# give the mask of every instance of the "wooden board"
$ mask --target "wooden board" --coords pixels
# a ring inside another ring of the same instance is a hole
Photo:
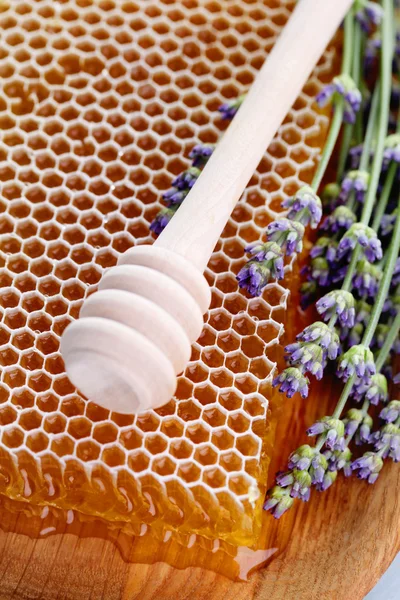
[[[309,504],[301,504],[295,516],[294,528],[287,548],[265,568],[252,575],[248,583],[235,583],[220,575],[196,567],[180,571],[162,563],[151,565],[131,565],[124,562],[115,546],[111,542],[96,538],[83,539],[70,534],[51,536],[45,539],[35,540],[20,534],[0,532],[0,599],[87,600],[257,600],[362,600],[387,568],[400,548],[400,469],[398,465],[387,464],[375,486],[371,486],[355,479],[347,480],[340,478],[327,493],[313,495]],[[314,390],[313,397],[306,402],[295,399],[288,401],[279,429],[273,468],[283,467],[289,450],[287,440],[292,450],[304,439],[305,426],[312,422],[316,415],[322,416],[334,399],[333,386],[325,384]],[[277,522],[266,514],[265,523],[271,540],[274,527],[279,539],[279,528],[285,526],[284,520]]]

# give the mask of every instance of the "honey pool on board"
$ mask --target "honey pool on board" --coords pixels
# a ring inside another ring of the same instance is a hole
[[[36,507],[51,507],[128,525],[132,535],[139,535],[145,525],[161,542],[169,530],[247,547],[256,544],[261,528],[262,506],[277,414],[266,419],[272,372],[278,356],[288,290],[272,282],[261,298],[250,300],[238,292],[235,277],[244,260],[244,246],[262,237],[266,225],[279,209],[282,197],[295,191],[302,181],[310,181],[326,131],[327,116],[315,110],[314,98],[322,83],[329,80],[334,69],[333,50],[326,52],[269,149],[227,225],[205,272],[214,296],[201,337],[193,347],[191,362],[179,380],[176,398],[160,409],[133,417],[111,413],[82,398],[67,379],[58,350],[61,333],[78,314],[83,298],[94,291],[104,269],[117,263],[118,255],[136,243],[150,243],[149,224],[159,210],[161,193],[169,187],[173,177],[187,167],[189,150],[198,142],[216,142],[225,126],[215,109],[224,101],[246,91],[289,15],[294,2],[267,0],[229,2],[152,0],[118,2],[110,0],[39,0],[0,3],[2,36],[0,74],[4,84],[0,96],[0,308],[0,495]]]

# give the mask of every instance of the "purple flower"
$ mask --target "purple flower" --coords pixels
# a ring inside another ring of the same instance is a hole
[[[289,209],[288,216],[289,219],[300,222],[306,227],[309,223],[312,228],[316,228],[320,221],[322,216],[322,206],[320,198],[315,193],[313,189],[307,185],[302,186],[293,197],[285,199],[282,203],[282,207]]]
[[[400,134],[396,133],[388,136],[385,141],[384,160],[387,166],[391,161],[400,164]]]
[[[383,409],[379,415],[381,419],[387,423],[392,423],[396,421],[400,416],[400,400],[394,400],[389,402],[387,406]]]
[[[323,453],[317,452],[314,448],[315,455],[312,460],[311,465],[309,469],[309,472],[311,476],[312,484],[314,485],[323,484],[324,477],[328,468],[328,463],[326,458]]]
[[[378,26],[381,22],[384,13],[382,7],[378,4],[374,2],[363,0],[361,7],[356,13],[355,16],[356,19],[359,23],[362,29],[365,33],[369,34],[374,26]]]
[[[377,236],[376,232],[371,228],[361,223],[355,223],[350,228],[343,236],[339,243],[338,250],[338,258],[340,259],[344,257],[349,251],[353,251],[358,244],[361,248],[366,258],[369,262],[373,262],[382,258],[382,248],[381,243]]]
[[[282,249],[289,256],[296,252],[299,253],[302,249],[302,241],[304,234],[304,225],[297,221],[292,221],[287,218],[280,218],[270,223],[267,227],[266,234],[268,241],[277,243]]]
[[[352,464],[352,471],[358,470],[357,476],[361,479],[367,479],[368,483],[372,484],[376,481],[383,466],[383,461],[381,457],[373,452],[366,452],[363,456],[356,460]]]
[[[388,423],[381,428],[381,429],[370,436],[370,440],[374,445],[375,448],[383,458],[391,457],[394,462],[400,462],[400,429],[398,425],[394,423]]]
[[[350,292],[339,290],[333,290],[325,295],[316,303],[316,307],[319,314],[322,315],[325,321],[329,321],[333,315],[337,315],[340,323],[344,327],[353,327],[355,320],[355,302],[354,297]]]
[[[354,170],[358,169],[363,151],[363,144],[359,144],[359,145],[353,147],[349,150],[350,162],[351,168]]]
[[[394,271],[392,277],[391,284],[394,286],[396,286],[400,284],[400,257],[398,257],[396,261],[396,263]]]
[[[353,286],[358,292],[361,297],[373,298],[376,296],[382,276],[382,271],[380,267],[372,264],[366,260],[360,260],[356,267],[356,272],[353,278]]]
[[[296,470],[278,474],[276,478],[277,484],[282,488],[288,488],[290,496],[293,498],[298,498],[304,501],[308,501],[310,496],[311,478],[310,474],[304,470],[297,470]]]
[[[159,235],[164,229],[168,224],[175,213],[179,205],[175,207],[165,208],[161,209],[154,219],[150,225],[150,229],[155,235]]]
[[[330,417],[324,417],[323,419],[319,420],[315,423],[307,430],[307,435],[312,436],[324,434],[325,438],[325,444],[328,448],[342,450],[344,449],[344,435],[345,429],[343,421]]]
[[[356,376],[361,380],[365,382],[369,382],[376,371],[374,359],[372,351],[367,347],[363,345],[355,345],[345,352],[340,359],[337,372],[339,377],[345,381],[347,381],[351,376]]]
[[[386,402],[388,398],[388,385],[386,377],[382,373],[377,373],[371,376],[370,382],[358,381],[354,384],[352,396],[358,401],[359,401],[365,398],[370,404],[375,405]]]
[[[180,190],[174,187],[169,190],[163,194],[163,198],[166,202],[167,206],[170,207],[176,205],[180,205],[189,193],[189,190]]]
[[[323,287],[330,285],[331,281],[330,280],[330,266],[326,258],[319,257],[312,259],[309,268],[309,277],[313,280],[318,284]]]
[[[373,421],[369,414],[365,414],[358,430],[356,434],[356,444],[361,445],[369,442],[370,438],[371,430],[373,426]]]
[[[171,185],[179,190],[190,190],[193,186],[201,173],[200,169],[196,167],[191,167],[177,176],[173,181]]]
[[[329,472],[336,472],[343,470],[346,477],[351,476],[351,460],[352,454],[349,448],[346,447],[342,450],[328,450],[324,452],[324,454],[328,461],[328,468]]]
[[[333,213],[326,217],[321,225],[321,229],[325,231],[329,231],[333,233],[336,233],[342,229],[349,229],[357,220],[356,216],[352,210],[346,206],[338,206],[333,212]]]
[[[364,202],[365,195],[368,189],[369,180],[370,178],[369,173],[365,171],[356,170],[348,172],[342,182],[341,190],[339,198],[344,203],[348,201],[353,192],[357,202],[362,203]]]
[[[339,201],[340,187],[337,183],[328,183],[323,189],[321,199],[322,199],[322,203],[325,209],[330,211],[334,209],[337,205]]]
[[[284,278],[284,269],[282,251],[276,243],[272,242],[268,242],[264,244],[257,243],[245,249],[252,257],[238,273],[237,278],[240,287],[246,289],[252,297],[260,296],[264,288],[271,278],[280,279]]]
[[[231,120],[236,114],[239,109],[245,98],[245,94],[238,97],[228,101],[221,105],[218,109],[221,115],[223,120]]]
[[[290,367],[283,371],[276,377],[274,379],[272,383],[273,387],[279,387],[279,391],[286,394],[290,399],[298,391],[303,398],[308,397],[309,387],[309,379],[298,368]]]
[[[392,213],[388,214],[384,214],[381,219],[380,226],[381,235],[386,236],[390,234],[391,234],[394,228],[395,223],[397,216],[397,209],[392,212]]]
[[[207,163],[215,148],[215,144],[205,143],[207,144],[198,144],[194,146],[189,155],[192,160],[193,167],[203,167]]]
[[[277,519],[281,517],[292,506],[294,501],[292,497],[290,496],[289,491],[279,486],[275,486],[270,490],[268,491],[267,498],[263,506],[264,510],[271,511],[272,515]]]
[[[337,333],[331,328],[323,322],[315,322],[308,326],[300,333],[296,337],[297,342],[305,344],[310,343],[318,344],[324,351],[330,360],[336,360],[339,348],[339,339]]]
[[[323,257],[330,263],[334,263],[336,258],[337,250],[338,243],[330,238],[323,236],[318,239],[310,251],[310,255],[312,258]]]
[[[353,436],[356,432],[361,424],[363,420],[364,414],[362,410],[353,408],[347,412],[343,421],[345,425],[345,433],[349,436]]]
[[[298,343],[289,344],[285,349],[289,364],[301,367],[303,371],[312,373],[317,379],[321,379],[323,375],[323,371],[326,365],[325,353],[321,347],[318,344],[298,342]]]
[[[309,445],[302,445],[294,452],[290,455],[288,465],[291,470],[295,469],[302,470],[308,470],[311,465],[316,453],[315,449],[310,447]]]
[[[356,114],[359,110],[361,106],[362,97],[360,92],[357,88],[352,78],[346,74],[343,74],[334,78],[332,83],[325,87],[317,96],[316,100],[318,105],[321,107],[325,106],[331,99],[335,104],[339,97],[343,97],[345,104],[344,121],[348,123],[355,123]]]
[[[364,333],[365,328],[364,328],[363,324],[359,323],[356,323],[351,329],[351,330],[347,332],[347,346],[350,347],[360,344]]]
[[[316,489],[321,492],[325,491],[331,487],[331,486],[335,481],[337,477],[337,471],[331,471],[329,470],[325,472],[322,482],[316,484]]]

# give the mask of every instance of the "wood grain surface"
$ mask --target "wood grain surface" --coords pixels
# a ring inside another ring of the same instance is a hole
[[[400,507],[398,491],[400,487],[400,469],[391,464],[384,471],[376,487],[372,489],[357,481],[345,482],[341,479],[327,494],[315,495],[308,505],[302,505],[297,514],[295,528],[286,551],[266,568],[252,575],[248,583],[235,583],[222,576],[197,568],[180,571],[161,563],[153,565],[130,565],[124,562],[112,542],[96,539],[81,539],[70,534],[51,536],[43,540],[34,540],[22,535],[0,532],[0,598],[64,600],[140,600],[243,600],[259,599],[280,600],[362,600],[389,565],[400,547],[400,535],[399,531]]]
[[[39,540],[12,532],[17,523],[8,523],[9,533],[0,530],[0,599],[87,600],[265,600],[362,600],[387,568],[400,548],[400,470],[398,465],[387,463],[376,484],[371,486],[354,478],[345,481],[341,476],[328,492],[322,494],[314,493],[309,504],[300,504],[295,515],[293,530],[287,548],[266,567],[253,574],[247,583],[233,582],[222,576],[196,567],[178,570],[164,563],[150,565],[125,563],[115,545],[109,541],[93,537],[85,538],[70,534],[55,535]],[[313,395],[306,403],[297,399],[288,400],[277,431],[276,449],[272,469],[283,468],[289,451],[303,441],[305,428],[317,415],[321,416],[334,401],[337,393],[332,385],[326,383],[314,388]],[[285,519],[293,519],[289,513],[279,523],[266,514],[264,524],[270,540],[275,527],[276,538],[280,539],[280,528],[285,529]]]

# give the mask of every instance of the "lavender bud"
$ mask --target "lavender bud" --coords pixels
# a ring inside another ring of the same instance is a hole
[[[336,419],[332,417],[324,417],[323,419],[319,420],[307,430],[307,434],[310,436],[325,434],[325,445],[331,449],[342,449],[343,445],[343,440],[345,429],[344,423],[340,419]]]
[[[362,457],[356,460],[352,464],[352,471],[358,470],[357,476],[361,479],[365,479],[371,484],[376,481],[383,466],[383,461],[381,457],[373,452],[366,452]]]
[[[356,272],[353,278],[353,286],[358,292],[361,297],[373,298],[376,296],[382,276],[382,271],[380,267],[372,264],[366,260],[360,260],[356,267]]]
[[[361,445],[369,442],[370,440],[371,430],[373,426],[373,421],[369,414],[365,414],[358,430],[356,434],[356,444]]]
[[[322,315],[325,321],[329,321],[333,315],[337,315],[340,323],[344,327],[353,327],[355,319],[355,300],[353,295],[349,292],[341,290],[333,290],[325,295],[316,303],[316,307],[319,314]]]
[[[321,107],[325,106],[330,100],[335,104],[341,95],[345,102],[345,106],[344,121],[348,123],[355,123],[356,114],[359,110],[361,106],[362,97],[353,80],[348,74],[343,74],[334,78],[332,83],[325,87],[317,96],[316,100],[318,105]]]
[[[337,471],[329,471],[329,470],[325,472],[324,477],[321,483],[316,484],[316,489],[321,492],[327,490],[336,481],[337,475]]]
[[[386,402],[388,398],[388,385],[386,377],[382,374],[378,373],[371,377],[371,380],[365,395],[366,398],[371,404],[376,405],[382,402]]]
[[[343,236],[339,243],[338,250],[338,257],[339,259],[345,256],[349,251],[353,251],[358,244],[360,246],[366,258],[369,262],[373,262],[382,258],[382,250],[381,243],[377,236],[376,232],[371,228],[361,223],[355,223],[350,228]]]
[[[272,515],[277,519],[281,517],[292,506],[294,501],[292,497],[290,497],[288,490],[284,489],[279,486],[275,486],[270,490],[268,492],[266,501],[263,506],[264,510],[271,511]]]
[[[348,229],[355,223],[357,219],[355,214],[349,207],[345,206],[338,206],[330,215],[326,217],[321,226],[321,229],[325,231],[329,231],[332,233],[336,233],[342,229]]]
[[[316,228],[320,221],[322,216],[322,206],[320,198],[315,193],[313,189],[307,185],[303,185],[297,192],[294,197],[285,199],[282,203],[282,207],[289,209],[288,216],[289,220],[298,221],[306,227],[309,223],[312,228]]]
[[[370,174],[366,171],[355,170],[348,172],[343,181],[341,186],[341,190],[339,198],[343,203],[347,202],[353,193],[357,202],[362,203],[364,202],[365,195],[368,189]]]
[[[264,288],[271,278],[280,279],[284,278],[284,268],[282,251],[278,245],[273,242],[268,242],[264,244],[258,243],[245,249],[253,258],[245,264],[245,265],[239,272],[237,276],[239,287],[246,289],[252,297],[260,296]]]
[[[345,425],[345,431],[346,435],[353,436],[358,429],[363,420],[364,415],[363,411],[358,409],[352,408],[347,412],[345,417],[343,421]]]
[[[376,371],[374,359],[372,351],[367,347],[363,345],[356,345],[347,350],[341,357],[338,367],[338,376],[346,381],[355,374],[360,379],[368,383]]]
[[[245,98],[245,94],[238,97],[228,101],[221,105],[218,109],[221,115],[223,120],[231,120],[235,116],[239,109]]]
[[[275,387],[279,387],[279,391],[286,394],[290,399],[298,391],[303,398],[308,397],[309,387],[309,379],[304,375],[300,369],[294,367],[290,367],[282,371],[278,376],[274,378],[272,385]]]
[[[207,144],[198,144],[194,146],[189,155],[193,163],[193,167],[204,167],[210,157],[215,149],[215,144],[205,143]]]
[[[280,218],[267,225],[266,234],[268,241],[277,243],[288,256],[302,251],[302,242],[304,234],[304,225],[297,221],[292,221],[287,218]]]
[[[387,406],[382,410],[380,414],[380,418],[387,423],[392,423],[396,421],[400,416],[400,400],[394,400],[389,402]]]
[[[324,356],[324,352],[319,345],[311,343],[296,343],[286,346],[285,350],[287,353],[287,359],[290,364],[302,366],[303,372],[311,372],[317,379],[321,379],[323,375],[323,371],[326,364],[326,360]]]
[[[191,167],[185,171],[177,176],[172,182],[172,186],[180,190],[187,190],[192,188],[201,173],[200,169],[196,167]]]
[[[168,224],[175,213],[179,205],[175,206],[161,209],[154,219],[150,225],[150,230],[157,235],[161,233]]]
[[[302,445],[294,452],[290,456],[288,465],[290,469],[297,469],[302,471],[304,470],[308,470],[315,455],[315,449],[310,447],[309,445]]]

